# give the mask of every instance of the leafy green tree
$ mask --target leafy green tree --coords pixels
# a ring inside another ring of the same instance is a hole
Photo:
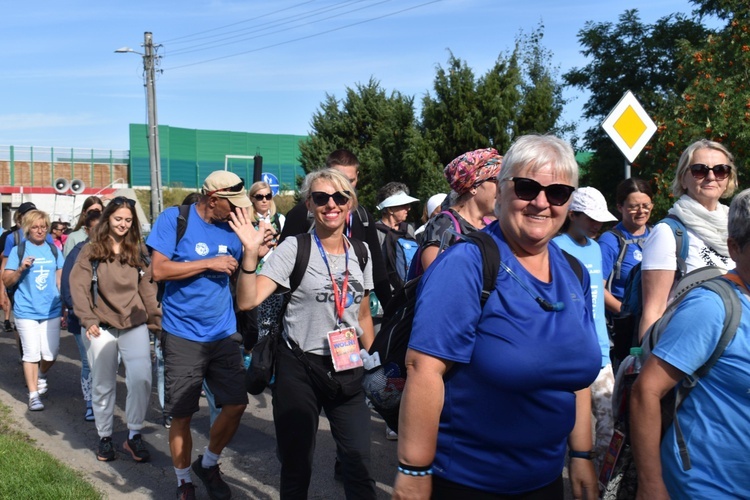
[[[575,68],[563,75],[567,85],[590,92],[590,97],[583,107],[583,117],[596,123],[584,133],[584,148],[595,152],[588,165],[588,173],[580,183],[597,186],[609,199],[614,200],[614,187],[623,177],[625,158],[601,128],[601,124],[627,90],[632,91],[652,118],[661,110],[673,106],[679,97],[679,89],[685,85],[685,77],[678,72],[679,60],[679,46],[675,41],[683,39],[697,41],[705,36],[706,29],[696,21],[680,14],[667,15],[650,25],[642,23],[637,10],[632,9],[620,15],[617,23],[607,22],[587,22],[577,37],[583,48],[581,52],[590,59],[585,67]],[[639,158],[632,168],[632,175],[651,180],[649,169],[643,169],[643,159]]]
[[[423,97],[421,129],[427,141],[437,154],[441,164],[445,165],[461,153],[479,148],[493,147],[502,153],[507,150],[516,135],[531,133],[563,132],[567,128],[559,122],[564,102],[562,95],[562,83],[557,81],[556,69],[551,66],[551,52],[542,46],[544,26],[540,24],[528,37],[520,31],[513,52],[499,54],[494,66],[478,79],[465,62],[450,52],[447,67],[438,66],[432,92]]]
[[[374,210],[377,190],[388,181],[397,180],[406,183],[413,193],[422,193],[421,184],[432,185],[429,175],[435,175],[430,166],[435,160],[434,155],[427,148],[416,125],[413,99],[396,91],[387,94],[378,81],[372,78],[365,84],[358,84],[353,88],[347,88],[345,98],[340,101],[331,95],[327,95],[319,110],[313,115],[311,124],[313,129],[309,140],[300,144],[301,164],[307,173],[325,165],[325,158],[331,151],[341,148],[349,149],[358,156],[360,163],[360,175],[358,185],[358,195],[362,204]]]
[[[742,162],[748,152],[750,137],[750,6],[746,1],[720,0],[693,1],[699,7],[697,12],[716,16],[726,24],[698,40],[683,40],[679,45],[680,52],[678,71],[685,83],[680,87],[679,96],[673,106],[662,108],[657,114],[658,131],[651,150],[647,154],[644,167],[657,181],[657,186],[668,200],[668,186],[674,175],[674,170],[682,150],[693,141],[702,138],[708,138],[724,144],[735,156],[739,170],[741,186],[747,174]]]

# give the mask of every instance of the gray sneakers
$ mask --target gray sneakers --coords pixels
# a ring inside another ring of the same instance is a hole
[[[29,399],[28,407],[30,411],[40,411],[44,410],[44,406],[39,396],[31,396]]]

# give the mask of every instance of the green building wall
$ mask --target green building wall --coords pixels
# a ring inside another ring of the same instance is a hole
[[[226,155],[261,155],[263,159],[263,171],[277,175],[282,190],[296,190],[296,178],[305,174],[299,162],[299,143],[309,137],[297,135],[269,134],[189,129],[161,125],[159,130],[162,182],[163,186],[196,189],[201,186],[205,177],[212,171],[224,169]],[[147,126],[142,124],[130,124],[130,186],[150,186],[150,177]],[[253,175],[253,160],[229,159],[227,168],[246,180],[246,185],[250,186]]]

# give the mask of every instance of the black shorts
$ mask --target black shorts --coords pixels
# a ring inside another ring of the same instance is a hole
[[[247,405],[248,399],[244,384],[245,372],[237,334],[217,341],[203,343],[192,341],[164,332],[162,344],[165,367],[165,414],[177,418],[190,416],[199,410],[199,403],[202,384],[205,377],[209,388],[213,393],[217,408],[226,405]]]

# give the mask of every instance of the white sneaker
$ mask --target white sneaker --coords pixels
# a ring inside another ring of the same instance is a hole
[[[48,392],[48,388],[47,379],[45,378],[40,378],[39,377],[37,386],[38,386],[37,390],[40,396],[45,394]]]
[[[29,398],[29,400],[28,407],[30,411],[39,411],[44,410],[44,406],[39,397],[40,396],[34,396]]]
[[[398,434],[387,426],[386,425],[386,430],[385,435],[386,439],[392,441],[398,440]]]

